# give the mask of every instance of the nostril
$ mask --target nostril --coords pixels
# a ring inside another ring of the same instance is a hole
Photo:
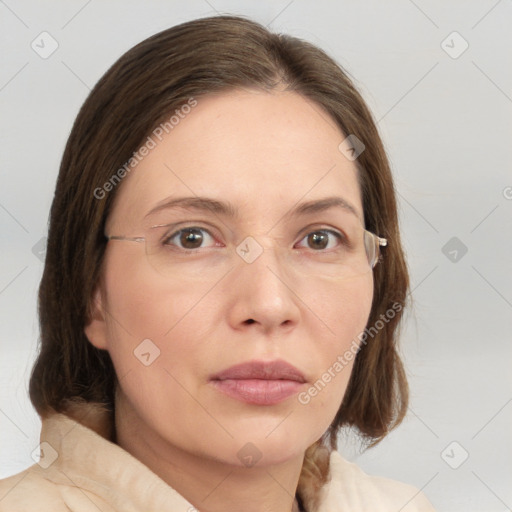
[[[245,321],[247,322],[245,323],[250,324],[254,323],[256,322],[252,319],[249,319]]]

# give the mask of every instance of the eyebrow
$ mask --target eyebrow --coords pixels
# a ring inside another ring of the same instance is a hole
[[[240,217],[238,209],[231,203],[227,201],[222,201],[206,197],[190,196],[191,197],[169,198],[158,204],[145,215],[146,218],[162,210],[180,208],[191,210],[212,212],[216,214],[235,219]],[[360,218],[359,213],[354,206],[341,197],[335,196],[304,202],[297,205],[285,215],[285,217],[302,216],[310,215],[328,210],[332,208],[341,208]]]

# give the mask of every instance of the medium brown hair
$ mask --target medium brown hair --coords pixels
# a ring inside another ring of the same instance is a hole
[[[381,260],[374,270],[374,296],[368,326],[374,326],[395,304],[395,312],[369,341],[362,344],[356,358],[346,393],[334,420],[323,437],[307,450],[298,489],[319,489],[327,479],[329,468],[328,451],[337,448],[337,433],[345,426],[355,427],[363,439],[374,444],[401,422],[407,409],[408,389],[403,367],[397,349],[398,328],[406,301],[409,279],[399,234],[395,193],[388,160],[372,116],[347,73],[322,50],[298,38],[272,33],[258,23],[236,16],[219,16],[190,21],[163,31],[141,42],[124,54],[102,77],[87,98],[76,118],[63,155],[50,215],[46,260],[39,293],[41,348],[30,379],[30,399],[42,418],[54,411],[65,413],[74,399],[104,404],[113,411],[116,374],[108,352],[96,349],[85,336],[84,329],[90,315],[91,297],[99,278],[106,244],[104,226],[121,183],[99,200],[93,192],[103,186],[131,157],[158,124],[190,99],[240,88],[276,89],[283,86],[301,95],[327,112],[344,135],[355,134],[366,146],[357,160],[366,228],[389,240]]]

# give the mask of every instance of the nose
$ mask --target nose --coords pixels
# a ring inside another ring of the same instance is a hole
[[[276,335],[291,331],[298,323],[300,316],[300,299],[294,287],[293,279],[290,272],[282,262],[275,248],[267,245],[262,247],[263,251],[255,260],[249,263],[241,256],[230,276],[228,296],[229,296],[229,323],[235,329],[255,329],[266,335]]]

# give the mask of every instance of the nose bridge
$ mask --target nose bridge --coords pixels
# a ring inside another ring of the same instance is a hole
[[[284,248],[279,245],[279,241],[276,237],[268,236],[257,236],[259,237],[247,236],[237,248],[237,252],[242,261],[238,264],[238,273],[242,279],[248,279],[257,283],[264,281],[267,287],[269,286],[273,288],[283,286],[282,280],[284,280],[286,276]]]
[[[247,237],[237,248],[237,252],[240,259],[236,266],[234,274],[234,287],[236,298],[237,321],[246,321],[250,319],[265,325],[266,329],[286,322],[297,321],[298,307],[293,290],[293,283],[286,263],[285,249],[280,246],[278,240],[271,236],[259,236],[257,237]]]

